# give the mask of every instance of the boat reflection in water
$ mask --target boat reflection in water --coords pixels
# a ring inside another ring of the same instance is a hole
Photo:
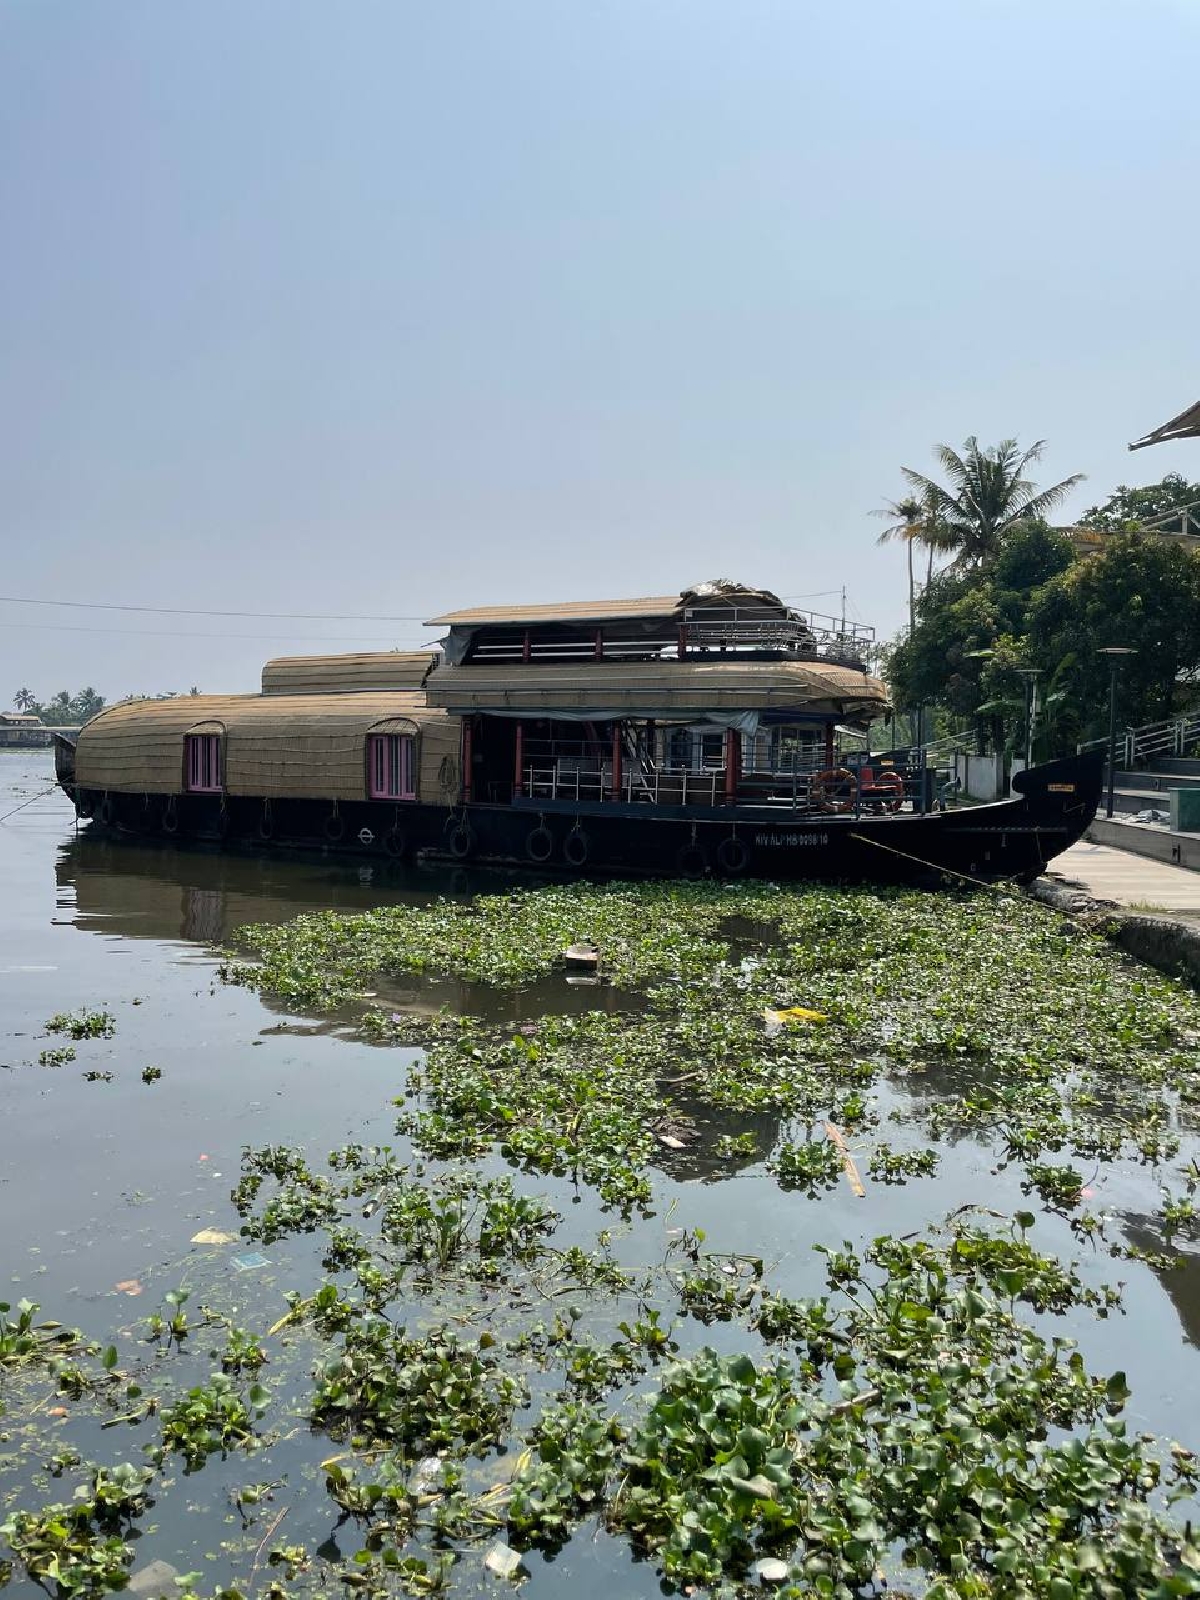
[[[424,906],[440,898],[466,899],[475,894],[508,891],[512,881],[500,873],[445,866],[374,862],[354,864],[335,858],[230,853],[216,849],[145,844],[84,833],[63,847],[56,866],[59,907],[74,912],[70,919],[81,931],[185,944],[206,951],[231,948],[239,928],[256,923],[280,923],[307,913],[368,911],[384,906]],[[372,1003],[417,1015],[434,1015],[444,1010],[497,1022],[527,1020],[545,1013],[574,1014],[590,1010],[617,1012],[641,1008],[641,998],[603,983],[583,984],[563,973],[513,990],[452,978],[397,975],[378,981]],[[262,996],[270,1010],[294,1014],[303,1008]],[[344,1026],[348,1012],[342,1011],[336,1021]]]

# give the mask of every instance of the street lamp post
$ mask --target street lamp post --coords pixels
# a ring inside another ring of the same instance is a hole
[[[1025,766],[1027,770],[1032,764],[1034,710],[1036,705],[1036,680],[1042,670],[1037,668],[1019,669],[1019,675],[1023,678],[1025,690]]]
[[[1109,658],[1110,670],[1108,767],[1107,784],[1106,817],[1112,819],[1114,812],[1114,786],[1116,751],[1117,678],[1123,658],[1137,652],[1132,647],[1110,646],[1101,648],[1096,652]]]

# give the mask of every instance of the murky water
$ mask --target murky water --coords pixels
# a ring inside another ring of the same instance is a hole
[[[284,1311],[283,1289],[313,1281],[315,1250],[303,1237],[268,1247],[265,1264],[238,1271],[233,1253],[190,1243],[203,1227],[238,1231],[229,1198],[243,1145],[300,1144],[318,1156],[349,1141],[396,1143],[394,1099],[413,1051],[368,1045],[340,1024],[290,1014],[216,978],[216,948],[237,926],[321,908],[355,909],[504,887],[451,874],[112,844],[77,835],[70,806],[54,791],[48,753],[0,753],[0,814],[32,799],[0,826],[0,1299],[36,1299],[46,1314],[120,1346],[123,1363],[135,1323],[178,1286],[264,1328]],[[1011,1212],[1027,1204],[1016,1170],[996,1171],[996,1154],[969,1137],[944,1143],[938,1180],[893,1190],[873,1185],[861,1201],[843,1187],[817,1201],[782,1192],[758,1165],[707,1167],[684,1151],[663,1151],[657,1214],[618,1240],[627,1260],[660,1259],[668,1229],[682,1220],[707,1229],[710,1248],[767,1257],[784,1292],[814,1292],[822,1275],[810,1245],[917,1231],[966,1202]],[[1133,1388],[1129,1425],[1200,1445],[1200,1276],[1193,1263],[1160,1279],[1143,1264],[1089,1255],[1063,1222],[1038,1220],[1039,1245],[1075,1259],[1092,1282],[1126,1281],[1126,1315],[1064,1319],[1095,1371],[1127,1370]],[[232,1457],[167,1485],[140,1540],[138,1562],[161,1557],[181,1571],[203,1569],[205,1589],[248,1574],[228,1493],[240,1483],[274,1481],[287,1517],[282,1534],[334,1554],[337,1516],[312,1478],[330,1440],[295,1432],[249,1460]],[[637,1004],[635,998],[555,981],[505,996],[452,980],[396,985],[379,1000],[415,1010],[462,1009],[514,1020],[549,1010]],[[586,1595],[658,1595],[658,1578],[620,1543],[589,1529],[551,1563],[532,1556],[528,1594],[551,1596],[572,1582]],[[1095,1200],[1129,1243],[1162,1247],[1152,1219],[1161,1198],[1155,1174],[1123,1161],[1091,1174]],[[37,1065],[49,1016],[87,1005],[116,1015],[115,1037],[79,1042],[77,1061],[57,1068]],[[29,1425],[48,1454],[56,1427],[45,1407],[0,1443],[0,1513],[12,1488],[27,1481]],[[531,1179],[523,1186],[549,1196],[566,1214],[566,1240],[612,1222],[562,1181]],[[135,1459],[143,1438],[126,1430],[74,1441],[101,1460]],[[754,1134],[766,1150],[779,1130],[772,1117],[728,1117],[723,1131]],[[910,1107],[917,1083],[881,1090],[883,1112]],[[716,1325],[701,1331],[710,1344],[739,1336]],[[86,1081],[86,1070],[113,1073],[111,1081]],[[148,1066],[162,1068],[157,1082],[142,1082]],[[285,1379],[286,1354],[272,1376]]]

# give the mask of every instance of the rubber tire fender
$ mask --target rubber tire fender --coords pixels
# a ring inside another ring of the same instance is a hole
[[[563,857],[568,866],[579,870],[587,863],[590,853],[590,844],[587,834],[577,826],[565,838],[562,848]]]
[[[688,879],[699,879],[706,875],[708,867],[707,855],[699,844],[688,844],[681,847],[676,856],[676,867],[681,877]]]
[[[554,838],[549,828],[544,825],[539,825],[528,834],[525,844],[527,858],[536,864],[543,864],[552,857],[554,846]]]
[[[722,873],[729,876],[738,876],[745,872],[750,860],[750,852],[744,841],[735,835],[730,835],[721,841],[717,848],[716,855],[717,864]]]

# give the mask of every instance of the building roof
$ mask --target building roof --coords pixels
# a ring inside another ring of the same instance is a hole
[[[611,620],[663,618],[673,615],[680,605],[680,595],[617,600],[571,601],[547,604],[483,606],[448,613],[429,619],[426,626],[479,626],[493,624],[520,624],[563,621],[600,622]]]
[[[661,619],[672,618],[693,607],[719,607],[758,608],[783,615],[787,608],[779,598],[771,592],[729,580],[717,579],[691,586],[674,595],[606,600],[576,601],[531,605],[506,605],[468,608],[429,619],[425,626],[438,625],[472,627],[491,625],[569,622],[601,623],[607,621]]]
[[[1200,437],[1200,400],[1180,414],[1130,444],[1130,450],[1135,450],[1154,444],[1179,439]]]

